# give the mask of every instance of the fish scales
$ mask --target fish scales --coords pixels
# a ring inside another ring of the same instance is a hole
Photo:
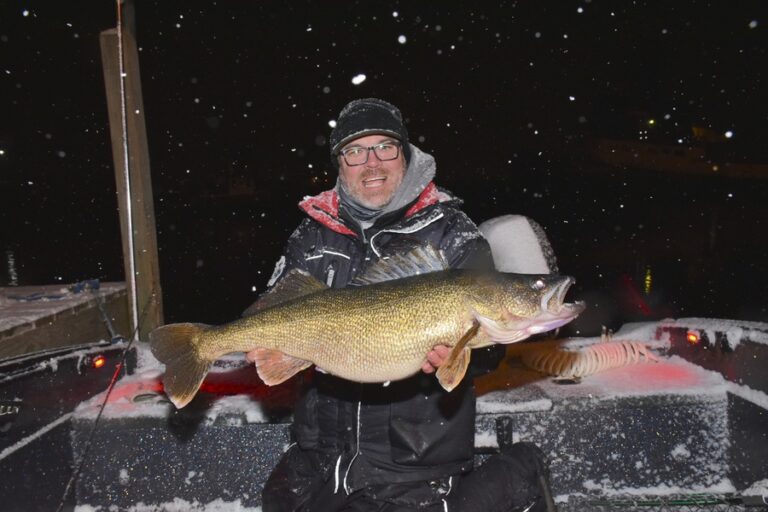
[[[379,382],[407,377],[419,369],[426,353],[437,344],[453,345],[469,327],[472,321],[467,300],[467,289],[471,284],[465,275],[455,274],[450,277],[429,274],[412,279],[407,290],[390,282],[364,287],[332,289],[273,307],[260,314],[227,325],[225,329],[215,328],[199,338],[198,343],[208,347],[207,356],[214,359],[231,352],[246,352],[256,347],[275,349],[297,358],[311,360],[320,368],[331,373],[361,382]]]

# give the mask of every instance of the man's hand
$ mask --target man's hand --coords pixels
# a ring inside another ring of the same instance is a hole
[[[451,351],[451,347],[444,345],[436,345],[427,355],[427,359],[422,366],[422,371],[428,374],[432,373],[443,364],[448,357]]]

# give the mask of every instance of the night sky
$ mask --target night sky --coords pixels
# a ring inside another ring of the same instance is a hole
[[[602,323],[614,328],[629,320],[700,316],[768,321],[768,245],[764,240],[768,218],[768,159],[764,151],[768,8],[764,1],[726,2],[503,2],[472,5],[468,2],[185,2],[136,0],[136,22],[158,228],[166,321],[224,322],[235,318],[263,289],[288,235],[301,219],[296,202],[335,184],[327,146],[330,124],[346,101],[360,97],[378,96],[397,104],[405,115],[411,141],[437,157],[439,183],[465,199],[465,209],[476,222],[511,212],[531,216],[547,229],[562,271],[578,278],[572,297],[586,299],[590,309],[574,328],[582,334],[594,334]],[[123,280],[113,167],[98,36],[116,24],[116,5],[108,1],[80,3],[0,0],[0,269],[0,285],[68,283],[84,279]],[[645,126],[649,142],[692,146],[694,124],[724,139],[719,147],[732,159],[766,164],[765,179],[745,179],[610,167],[596,162],[587,150],[594,137],[638,140],[638,126]]]

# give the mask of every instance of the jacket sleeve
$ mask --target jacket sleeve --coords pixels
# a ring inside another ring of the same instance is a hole
[[[448,224],[440,242],[440,248],[446,257],[451,268],[462,268],[493,269],[493,261],[490,246],[472,220],[463,212],[456,210]]]
[[[450,221],[440,243],[440,247],[446,257],[451,268],[493,269],[493,261],[489,245],[471,219],[461,211],[457,211]],[[505,356],[505,345],[496,344],[488,347],[474,350],[471,357],[470,365],[467,371],[469,377],[476,377],[493,371]]]
[[[312,243],[307,241],[314,238],[312,226],[312,221],[309,219],[304,219],[300,225],[296,228],[289,238],[284,249],[283,253],[276,263],[272,274],[267,284],[267,288],[254,303],[244,310],[242,316],[249,316],[259,309],[259,304],[262,298],[271,291],[275,284],[284,276],[293,269],[299,269],[309,272],[305,259],[306,247]]]

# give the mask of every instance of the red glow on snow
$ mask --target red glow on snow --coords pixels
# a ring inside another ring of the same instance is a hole
[[[619,393],[648,394],[658,392],[671,392],[682,389],[705,389],[710,385],[707,381],[707,373],[701,373],[701,369],[693,366],[677,364],[663,360],[657,363],[641,363],[609,370],[589,377],[590,383],[606,390],[611,390]]]

